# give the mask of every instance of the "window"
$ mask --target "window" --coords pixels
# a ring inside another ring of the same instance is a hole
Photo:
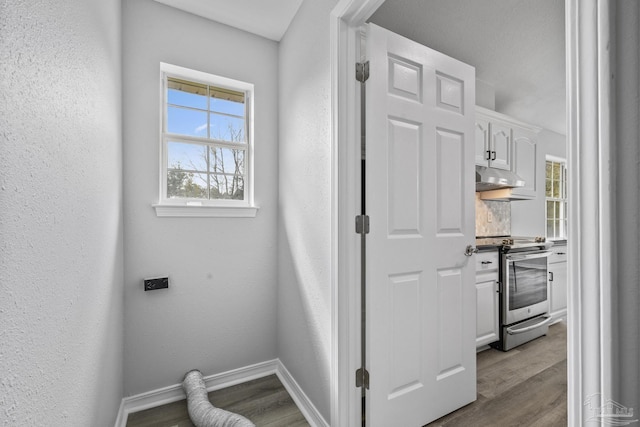
[[[253,204],[252,172],[253,160],[252,131],[252,117],[253,85],[168,64],[161,64],[162,78],[161,149],[161,171],[159,204],[155,205],[158,216],[256,216]]]
[[[546,201],[547,238],[552,239],[567,239],[567,178],[566,161],[559,159],[548,159],[546,162],[546,183],[545,187]]]

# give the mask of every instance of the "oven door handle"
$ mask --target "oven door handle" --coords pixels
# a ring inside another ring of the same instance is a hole
[[[551,251],[539,251],[534,253],[525,255],[515,255],[511,254],[506,256],[507,260],[512,261],[518,261],[537,258],[548,257],[551,253]]]
[[[543,320],[540,322],[533,325],[527,327],[521,328],[512,327],[506,328],[506,332],[511,335],[514,335],[524,333],[545,325],[551,322],[552,319],[551,316],[546,315],[541,317]]]

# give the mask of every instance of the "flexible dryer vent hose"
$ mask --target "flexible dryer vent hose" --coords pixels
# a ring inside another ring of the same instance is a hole
[[[199,370],[192,370],[186,374],[182,384],[187,397],[188,412],[191,419],[196,427],[256,427],[253,423],[244,417],[240,415],[215,407],[210,403],[202,374]]]

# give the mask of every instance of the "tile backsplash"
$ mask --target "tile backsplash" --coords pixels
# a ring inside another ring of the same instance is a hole
[[[476,193],[475,203],[476,211],[476,236],[490,236],[511,235],[511,204],[507,201],[485,201],[481,200],[479,194]],[[491,222],[488,221],[491,216]]]

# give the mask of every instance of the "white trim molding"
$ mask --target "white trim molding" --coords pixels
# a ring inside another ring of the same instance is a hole
[[[612,397],[612,348],[614,321],[612,316],[613,254],[613,223],[612,184],[614,180],[612,148],[611,45],[610,17],[612,6],[610,0],[566,0],[567,93],[569,196],[568,281],[569,285],[568,318],[568,417],[569,426],[579,426],[594,420],[589,401],[597,407]]]
[[[205,385],[208,392],[221,389],[270,375],[276,374],[304,416],[312,427],[325,427],[329,426],[315,407],[279,359],[275,359],[214,375],[204,377]],[[128,414],[187,399],[180,383],[169,386],[132,396],[123,398],[121,403],[114,427],[126,427]]]
[[[296,404],[301,412],[305,417],[308,423],[313,427],[329,427],[329,425],[304,392],[300,387],[293,377],[278,358],[277,365],[276,374],[285,388]]]
[[[155,209],[157,217],[206,217],[229,218],[255,218],[259,207],[233,206],[210,206],[204,205],[200,206],[196,205],[179,205],[155,204],[151,206]]]
[[[331,275],[332,309],[331,400],[331,426],[356,426],[361,424],[361,389],[355,387],[355,371],[360,367],[361,319],[360,311],[361,303],[359,288],[360,278],[360,240],[354,229],[354,218],[360,206],[360,162],[361,158],[359,100],[360,88],[355,79],[355,63],[362,60],[360,51],[361,39],[360,28],[385,0],[340,0],[331,12],[330,23],[332,125],[332,182]]]

